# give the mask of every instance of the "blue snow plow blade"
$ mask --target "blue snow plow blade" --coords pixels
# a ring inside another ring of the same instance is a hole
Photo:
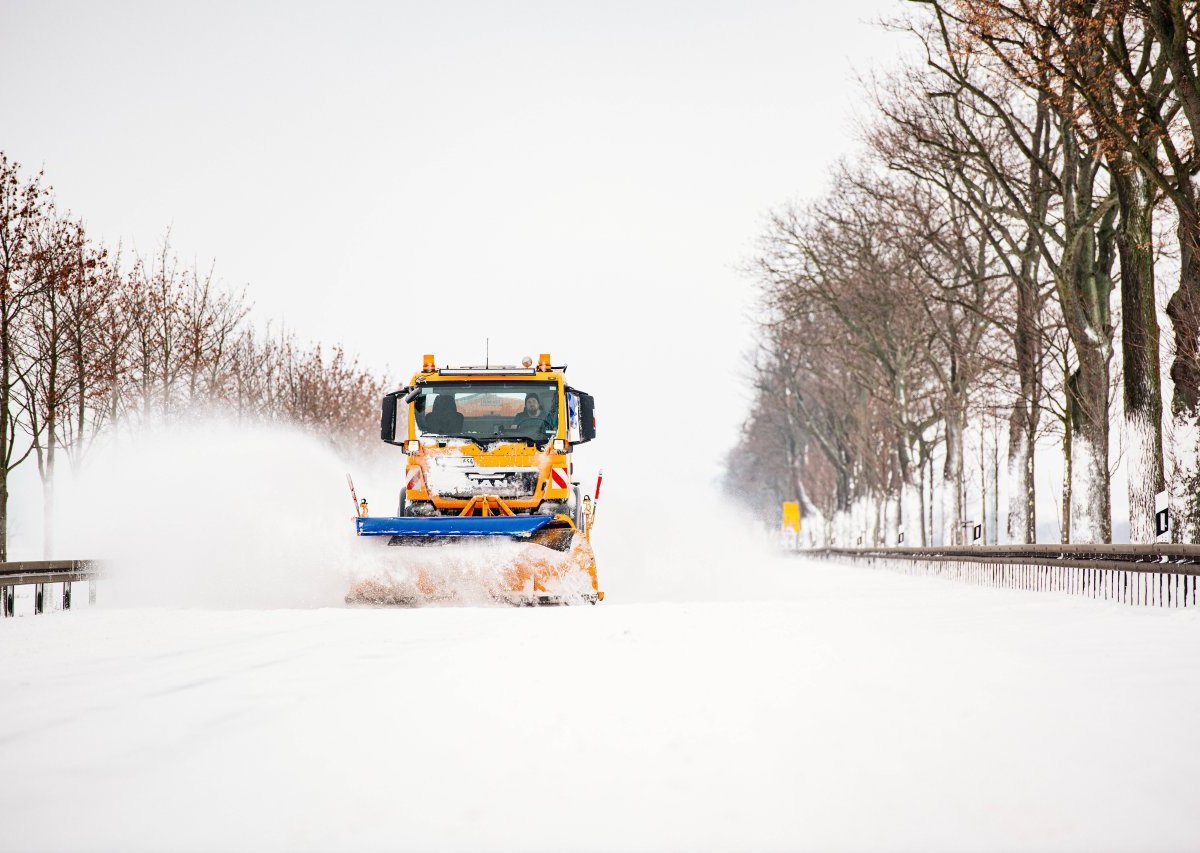
[[[357,534],[367,536],[435,537],[452,536],[503,536],[523,538],[531,535],[554,520],[552,515],[517,516],[471,516],[411,517],[359,517],[355,519]]]

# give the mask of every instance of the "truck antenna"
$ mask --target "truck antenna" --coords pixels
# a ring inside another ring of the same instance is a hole
[[[485,369],[490,367],[490,338],[485,338]]]

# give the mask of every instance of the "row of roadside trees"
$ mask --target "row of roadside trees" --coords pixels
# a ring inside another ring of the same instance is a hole
[[[30,175],[0,151],[0,561],[7,559],[10,474],[21,464],[34,463],[42,481],[47,552],[52,538],[56,473],[64,462],[77,470],[98,438],[118,430],[132,430],[216,411],[242,420],[296,423],[341,446],[365,446],[372,437],[383,382],[342,349],[300,344],[290,334],[266,331],[252,322],[245,293],[224,289],[215,279],[213,269],[181,264],[166,238],[151,257],[125,253],[118,247],[102,245],[88,235],[83,220],[59,209],[42,173]]]
[[[860,158],[840,166],[825,197],[772,214],[753,268],[764,303],[755,405],[729,467],[728,484],[766,513],[776,513],[779,499],[800,499],[810,519],[825,519],[827,535],[844,543],[863,534],[879,542],[963,542],[967,495],[965,435],[978,435],[986,450],[987,424],[1005,423],[990,450],[1007,464],[981,462],[979,496],[984,516],[1004,491],[1007,541],[1033,543],[1037,531],[1035,448],[1057,435],[1065,462],[1059,525],[1064,542],[1112,541],[1112,478],[1119,462],[1126,468],[1131,541],[1153,541],[1156,494],[1168,490],[1176,541],[1200,542],[1200,199],[1193,179],[1200,166],[1200,3],[1172,0],[920,0],[892,28],[918,48],[918,58],[866,84],[874,105]],[[932,525],[934,502],[940,504],[941,531]]]

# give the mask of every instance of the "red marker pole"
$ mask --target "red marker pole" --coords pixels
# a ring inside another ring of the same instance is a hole
[[[594,497],[590,500],[585,498],[585,529],[589,534],[594,522],[594,518],[603,478],[603,472],[601,468],[598,474]]]

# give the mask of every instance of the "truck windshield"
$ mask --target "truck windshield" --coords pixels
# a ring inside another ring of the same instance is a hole
[[[558,383],[480,380],[457,382],[429,382],[413,404],[418,435],[490,439],[512,438],[542,441],[556,433],[558,425]]]

